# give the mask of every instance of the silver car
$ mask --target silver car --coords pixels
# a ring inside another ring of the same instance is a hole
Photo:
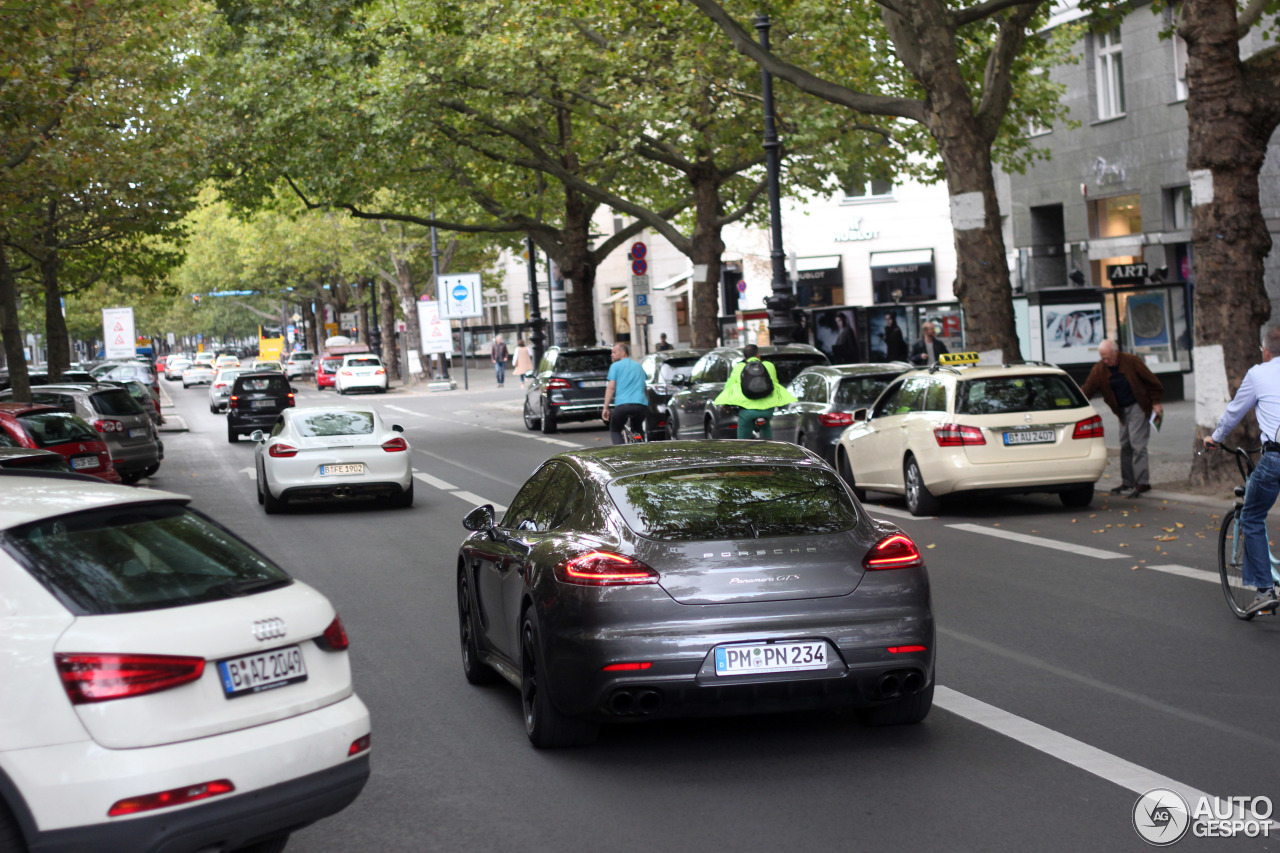
[[[218,414],[226,412],[229,404],[229,399],[235,378],[241,374],[249,371],[243,368],[231,368],[229,369],[220,369],[215,376],[210,386],[209,395],[209,405],[211,413]]]
[[[125,484],[132,484],[157,471],[163,458],[163,448],[149,413],[123,388],[112,385],[67,384],[38,386],[31,389],[32,402],[53,406],[77,415],[91,425],[109,449],[114,467]],[[11,390],[0,394],[0,399],[11,399]]]

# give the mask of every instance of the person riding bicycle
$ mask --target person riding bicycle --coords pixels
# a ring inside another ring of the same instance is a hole
[[[750,344],[743,348],[744,360],[735,366],[722,391],[713,402],[718,406],[739,406],[736,438],[751,438],[754,420],[762,418],[766,421],[761,430],[761,438],[772,439],[771,420],[775,407],[796,402],[796,398],[778,383],[774,365],[760,360],[758,346]]]
[[[1250,408],[1254,408],[1261,433],[1265,438],[1262,454],[1247,483],[1239,524],[1244,543],[1243,584],[1257,588],[1256,598],[1244,609],[1247,615],[1275,609],[1280,602],[1272,577],[1266,518],[1280,493],[1280,416],[1280,358],[1280,324],[1267,327],[1262,353],[1263,361],[1248,371],[1235,396],[1222,415],[1213,433],[1204,439],[1204,447],[1214,449],[1237,425]]]
[[[647,378],[643,367],[629,357],[629,347],[620,342],[614,345],[611,354],[613,362],[608,372],[602,417],[609,425],[612,445],[624,444],[623,430],[624,426],[634,434],[642,431],[648,413]]]

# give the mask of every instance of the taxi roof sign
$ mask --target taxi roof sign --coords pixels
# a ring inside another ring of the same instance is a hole
[[[974,365],[979,363],[980,357],[979,353],[975,352],[960,352],[958,353],[952,353],[940,354],[938,358],[938,363],[942,365]]]

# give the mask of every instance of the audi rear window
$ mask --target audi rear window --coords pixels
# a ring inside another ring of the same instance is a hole
[[[847,491],[832,472],[818,468],[755,466],[711,466],[632,475],[614,480],[607,489],[628,526],[637,533],[648,538],[673,541],[743,539],[835,533],[853,528],[858,522],[858,513]]]
[[[554,373],[606,372],[611,368],[611,354],[607,352],[575,353],[562,353],[557,356],[554,368]]]
[[[1055,374],[1000,376],[959,382],[956,409],[958,414],[982,415],[1081,408],[1088,404],[1081,391],[1069,377]]]
[[[175,503],[93,510],[31,523],[5,531],[0,543],[52,594],[77,615],[99,615],[146,611],[227,599],[289,585],[290,577],[249,545],[203,515]]]
[[[79,417],[65,412],[39,412],[19,416],[18,419],[37,446],[43,448],[74,442],[101,441],[100,436]]]

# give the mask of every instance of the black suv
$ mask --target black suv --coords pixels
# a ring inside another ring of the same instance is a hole
[[[646,374],[649,412],[645,425],[646,441],[663,440],[669,437],[669,413],[668,406],[671,396],[689,384],[689,377],[696,362],[710,350],[704,349],[675,349],[648,354],[641,362]]]
[[[688,384],[672,396],[668,405],[670,412],[670,435],[674,438],[735,438],[737,430],[737,407],[716,405],[714,401],[723,389],[735,365],[743,360],[743,346],[717,348],[706,354],[693,366]],[[802,371],[809,367],[829,364],[828,358],[819,350],[806,344],[760,347],[760,358],[774,365],[779,384],[785,387]]]
[[[259,429],[270,430],[284,409],[295,405],[294,389],[280,371],[242,372],[235,380],[228,402],[227,417],[227,433],[229,442],[237,442],[239,437]]]
[[[530,430],[540,429],[545,433],[554,433],[559,422],[600,420],[607,383],[607,374],[612,362],[610,348],[597,347],[585,348],[569,348],[551,347],[544,355],[526,391],[523,413],[525,426]]]

